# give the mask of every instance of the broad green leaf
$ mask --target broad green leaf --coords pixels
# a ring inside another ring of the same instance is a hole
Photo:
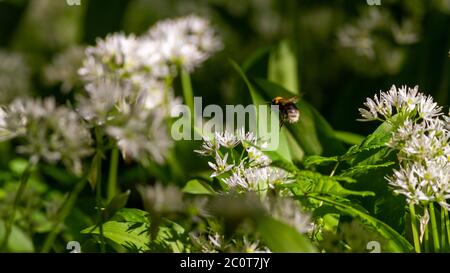
[[[21,229],[13,224],[10,236],[8,241],[7,248],[9,252],[20,253],[30,252],[34,252],[34,247],[33,243],[32,238],[28,235]],[[0,242],[3,242],[5,234],[5,224],[4,220],[0,219]]]
[[[384,237],[389,240],[388,250],[389,249],[394,252],[399,252],[408,253],[413,251],[413,247],[407,240],[388,225],[381,221],[371,216],[357,208],[348,202],[338,201],[332,198],[316,195],[311,195],[312,198],[322,201],[327,204],[332,206],[343,213],[360,219],[362,223],[373,228],[377,231]]]
[[[354,133],[342,131],[335,131],[335,137],[341,141],[347,144],[353,145],[357,145],[361,144],[364,140],[365,138],[362,136]]]
[[[185,193],[199,195],[203,195],[201,194],[208,195],[215,195],[215,191],[214,190],[211,186],[204,182],[196,179],[195,179],[188,181],[182,191]]]
[[[273,82],[277,83],[294,94],[294,95],[299,93],[299,87],[297,63],[297,59],[288,41],[284,40],[272,51],[269,58],[268,71],[268,79]]]
[[[289,252],[304,253],[313,253],[317,252],[316,248],[312,244],[304,235],[299,233],[295,228],[280,221],[268,216],[264,216],[257,219],[257,228],[263,239],[266,244],[267,244],[271,251],[285,253]]]
[[[136,222],[125,222],[109,221],[103,224],[103,233],[105,237],[122,246],[127,248],[134,249],[140,252],[149,251],[149,238],[148,232],[149,228],[147,224]],[[81,233],[100,234],[99,226],[94,229],[89,228],[82,230]]]
[[[145,211],[137,209],[131,208],[122,208],[113,216],[111,220],[122,222],[147,222],[148,220],[148,213]]]
[[[301,171],[297,173],[296,182],[295,184],[289,186],[294,192],[298,196],[307,196],[311,194],[315,194],[337,196],[344,197],[349,195],[364,196],[374,196],[374,193],[369,191],[357,191],[346,189],[339,183],[339,181],[347,178],[339,177],[333,177],[325,176],[315,172],[307,171]]]
[[[151,251],[149,231],[150,225],[149,215],[147,212],[136,209],[127,209],[125,208],[120,210],[113,216],[111,220],[103,224],[103,233],[106,238],[123,247],[139,252]],[[165,219],[159,228],[155,239],[152,245],[169,247],[174,252],[179,252],[183,251],[184,247],[182,243],[178,240],[184,235],[184,229],[179,225],[173,222],[166,220]],[[99,226],[94,226],[82,230],[81,233],[86,234],[100,234]]]
[[[255,87],[254,87],[238,64],[230,60],[231,63],[234,68],[243,79],[247,86],[252,98],[253,104],[260,107],[263,106],[268,107],[267,100],[264,99]],[[290,152],[288,143],[286,138],[284,134],[279,134],[279,144],[276,150],[284,158],[289,161],[293,161]],[[259,127],[260,129],[261,124],[270,124],[269,119],[278,119],[277,113],[271,111],[269,117],[265,116],[259,116],[258,110],[255,115],[257,120],[257,132],[260,132]],[[280,130],[277,128],[269,128],[272,130]]]

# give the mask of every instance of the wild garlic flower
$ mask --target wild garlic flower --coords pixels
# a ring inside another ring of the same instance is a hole
[[[67,93],[71,91],[75,86],[81,86],[81,81],[78,75],[78,70],[81,68],[84,56],[85,48],[81,46],[74,46],[68,48],[57,54],[53,58],[50,64],[45,67],[44,74],[45,79],[48,84],[52,85],[57,84],[61,84],[61,90],[63,93]]]
[[[363,118],[359,121],[369,121],[376,120],[387,121],[391,123],[395,123],[398,122],[393,119],[394,115],[400,114],[404,119],[399,121],[401,122],[406,118],[412,118],[417,114],[419,118],[426,120],[431,120],[440,115],[442,108],[436,105],[431,96],[427,96],[419,92],[418,86],[411,88],[404,86],[397,88],[394,84],[388,92],[380,92],[379,96],[375,95],[373,99],[368,98],[364,104],[367,109],[361,108],[359,109],[360,113]]]
[[[269,214],[280,221],[284,222],[289,225],[293,227],[300,233],[306,233],[311,231],[313,227],[312,221],[310,216],[303,212],[297,201],[291,198],[287,197],[281,198],[268,198],[264,203],[265,207]]]
[[[139,65],[139,60],[136,54],[138,46],[138,42],[136,37],[132,35],[128,36],[122,33],[117,33],[113,34],[109,34],[105,39],[97,39],[97,43],[96,46],[91,46],[86,49],[86,59],[84,60],[83,67],[80,68],[79,73],[86,82],[90,82],[95,81],[101,78],[123,78],[135,72]]]
[[[30,69],[22,55],[18,53],[8,52],[0,49],[0,104],[7,104],[13,101],[16,97],[21,96],[26,96],[30,91],[31,73]]]
[[[222,47],[222,43],[207,20],[196,16],[189,16],[176,19],[162,20],[149,30],[147,34],[138,37],[121,33],[110,34],[105,39],[98,39],[96,45],[87,48],[83,67],[78,72],[87,83],[105,77],[125,80],[139,75],[138,79],[151,79],[158,80],[163,82],[175,78],[177,71],[177,66],[180,65],[190,72]]]
[[[171,19],[160,21],[148,31],[148,36],[151,40],[156,41],[160,44],[160,51],[163,57],[167,62],[183,66],[186,70],[191,71],[207,59],[214,53],[222,48],[222,43],[208,21],[198,16],[190,15],[192,16],[183,17],[176,19]]]
[[[158,183],[153,186],[142,186],[138,188],[143,200],[145,209],[151,213],[155,213],[160,215],[176,213],[183,211],[185,206],[183,200],[182,192],[180,191],[178,187],[171,185],[165,186],[159,183]]]
[[[17,99],[0,111],[0,140],[17,137],[20,138],[21,142],[17,149],[18,153],[29,155],[32,160],[36,161],[41,159],[52,164],[61,162],[79,176],[82,172],[82,159],[92,153],[91,145],[92,141],[89,131],[77,113],[68,107],[62,106],[57,106],[54,98],[48,98],[43,100],[37,99]]]
[[[259,140],[250,132],[246,133],[242,129],[234,133],[226,132],[216,132],[212,139],[205,138],[201,150],[196,150],[200,155],[212,157],[214,160],[207,163],[214,170],[210,177],[217,177],[229,187],[243,192],[250,191],[264,191],[270,188],[274,188],[276,184],[287,183],[291,180],[290,174],[283,170],[275,167],[270,166],[271,161],[258,147],[264,146],[264,143]]]
[[[439,159],[422,162],[412,162],[404,165],[398,170],[394,170],[394,174],[390,177],[387,178],[390,185],[394,187],[394,192],[406,196],[408,202],[419,204],[423,202],[436,202],[448,210],[450,210],[450,204],[445,200],[450,199],[450,164],[448,159],[440,158]]]
[[[400,168],[387,178],[395,193],[404,195],[409,203],[418,204],[429,202],[436,202],[446,209],[450,209],[450,205],[445,201],[450,198],[450,132],[448,128],[448,118],[442,115],[442,108],[436,104],[431,96],[427,96],[419,92],[417,87],[413,89],[404,87],[397,89],[394,85],[390,91],[381,93],[373,99],[367,99],[366,105],[368,109],[359,109],[365,120],[372,120],[377,119],[389,122],[395,126],[390,140],[385,144],[397,152]]]
[[[160,164],[164,163],[165,156],[172,144],[172,142],[169,136],[165,118],[160,112],[151,110],[141,106],[135,105],[128,114],[122,115],[117,119],[110,123],[106,128],[107,134],[117,140],[117,144],[122,153],[123,157],[126,159],[130,158],[145,163],[149,158]]]

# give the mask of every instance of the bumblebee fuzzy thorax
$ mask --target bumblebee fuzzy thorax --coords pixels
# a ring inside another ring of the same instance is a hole
[[[279,96],[272,99],[272,104],[277,105],[279,106],[280,116],[281,126],[285,123],[294,123],[298,121],[300,117],[300,113],[299,110],[295,104],[296,103],[298,98],[297,97],[287,98],[279,97]]]

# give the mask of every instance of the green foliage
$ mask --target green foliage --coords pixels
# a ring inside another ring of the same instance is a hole
[[[298,233],[294,228],[288,225],[270,217],[263,217],[258,220],[258,230],[265,241],[272,251],[277,252],[285,252],[313,253],[317,252],[316,248],[312,245],[310,241],[303,235]]]

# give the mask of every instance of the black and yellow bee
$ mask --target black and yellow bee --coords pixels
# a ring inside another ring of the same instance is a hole
[[[295,123],[299,120],[300,116],[300,112],[296,105],[298,101],[298,97],[285,98],[281,97],[275,97],[272,101],[273,106],[274,105],[278,105],[279,107],[280,119],[280,128],[286,123],[291,123],[289,124]]]

